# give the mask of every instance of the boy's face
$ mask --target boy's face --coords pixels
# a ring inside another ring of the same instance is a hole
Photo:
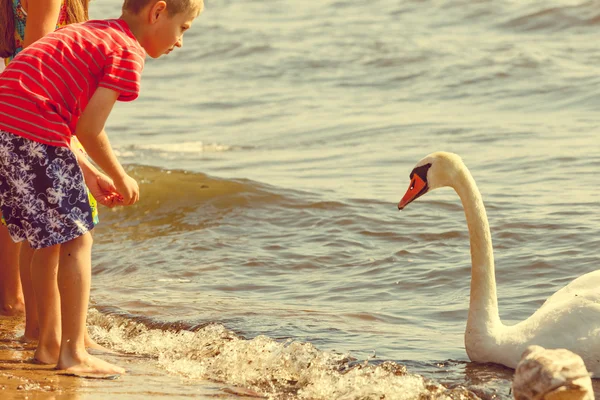
[[[146,44],[145,49],[148,55],[153,58],[157,58],[172,51],[176,47],[182,47],[183,43],[183,35],[191,26],[194,20],[199,14],[198,10],[191,10],[178,13],[171,16],[165,8],[155,15],[151,36],[151,40]]]

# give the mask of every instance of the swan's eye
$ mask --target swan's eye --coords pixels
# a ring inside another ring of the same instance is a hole
[[[413,190],[414,188],[414,187],[412,184],[410,187],[410,190]]]

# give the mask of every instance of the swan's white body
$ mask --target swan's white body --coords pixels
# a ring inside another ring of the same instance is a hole
[[[468,356],[472,361],[497,363],[515,369],[523,353],[529,345],[538,345],[549,349],[556,348],[565,348],[581,356],[590,372],[596,377],[600,377],[600,270],[583,275],[555,293],[527,320],[512,326],[506,326],[500,321],[498,309],[492,241],[487,216],[480,193],[471,174],[458,156],[450,153],[435,153],[420,161],[418,165],[432,164],[427,171],[426,184],[428,190],[444,186],[451,186],[460,197],[465,212],[470,238],[472,269],[469,312],[465,335],[465,345]],[[398,208],[402,208],[411,201],[403,199]],[[405,199],[414,186],[412,182]]]

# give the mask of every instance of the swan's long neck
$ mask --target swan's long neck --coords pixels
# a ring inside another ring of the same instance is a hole
[[[458,175],[453,186],[460,198],[465,212],[470,238],[470,245],[472,265],[472,273],[470,293],[470,302],[466,335],[489,335],[501,325],[498,309],[493,251],[490,229],[486,213],[481,195],[473,178],[467,168],[463,166]]]

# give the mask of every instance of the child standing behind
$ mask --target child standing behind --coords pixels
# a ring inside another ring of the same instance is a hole
[[[183,34],[203,9],[203,0],[125,0],[122,16],[115,20],[92,21],[70,25],[46,36],[24,50],[10,63],[0,77],[0,206],[14,241],[27,240],[35,250],[32,262],[41,274],[58,262],[58,282],[60,294],[61,342],[57,368],[78,375],[125,373],[123,369],[87,354],[84,344],[91,275],[91,256],[93,220],[82,173],[69,146],[71,136],[76,135],[91,158],[112,179],[124,205],[132,205],[139,200],[138,182],[126,174],[113,152],[103,127],[115,102],[133,100],[138,97],[140,77],[146,53],[155,59],[182,45]],[[40,318],[40,336],[48,329],[45,318]],[[37,288],[40,293],[43,297],[44,288]]]

